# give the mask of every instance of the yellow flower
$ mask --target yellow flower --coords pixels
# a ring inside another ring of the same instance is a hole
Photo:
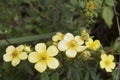
[[[24,51],[29,52],[27,53],[31,52],[31,47],[26,45],[24,45]]]
[[[10,60],[13,67],[14,65],[14,67],[20,63],[20,60],[24,60],[27,59],[27,53],[25,52],[23,52],[24,46],[23,45],[19,45],[19,46],[15,48],[15,47],[11,45],[12,46],[8,46],[6,49],[6,54],[3,55],[3,60],[6,62],[10,62]]]
[[[90,51],[85,50],[85,52],[84,50],[82,54],[84,59],[85,60],[89,59],[91,55],[90,52]]]
[[[87,41],[90,37],[86,30],[83,30],[81,33],[81,39],[86,41],[86,39]]]
[[[85,43],[87,47],[88,48],[92,50],[98,50],[96,49],[100,48],[101,45],[99,40],[95,40],[94,42],[91,38],[87,41],[85,42],[87,43]]]
[[[100,66],[102,69],[106,68],[104,69],[108,72],[112,72],[112,69],[116,68],[115,67],[115,63],[113,62],[114,58],[114,56],[113,55],[109,55],[107,56],[106,54],[102,54],[101,57]]]
[[[53,36],[52,39],[55,43],[56,42],[60,40],[63,40],[64,34],[60,32],[57,32],[56,35]]]
[[[57,59],[53,57],[56,56],[58,53],[58,49],[54,46],[49,46],[46,50],[46,45],[43,43],[39,43],[35,45],[35,52],[31,52],[28,57],[28,59],[31,63],[35,63],[35,64],[34,68],[38,71],[42,73],[43,72],[47,69],[47,65],[50,69],[56,69],[59,65],[59,63]]]
[[[86,4],[86,8],[90,11],[96,8],[97,4],[95,1],[90,1]]]
[[[77,54],[77,52],[80,52],[86,49],[86,46],[83,46],[84,42],[81,38],[80,36],[76,36],[74,37],[71,33],[67,33],[66,35],[65,33],[63,40],[61,40],[58,44],[58,49],[61,51],[65,51],[67,57],[72,58],[74,58]]]

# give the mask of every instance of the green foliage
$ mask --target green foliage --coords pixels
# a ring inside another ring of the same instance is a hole
[[[47,72],[43,72],[41,75],[41,80],[49,80],[49,76],[48,76]]]
[[[109,27],[110,28],[113,23],[113,21],[112,21],[114,16],[113,9],[110,7],[104,7],[103,10],[102,16],[106,23]]]
[[[99,62],[98,58],[91,60],[87,61],[75,61],[71,62],[71,60],[66,63],[68,64],[60,64],[59,68],[55,70],[49,70],[43,73],[40,73],[34,70],[33,65],[29,64],[27,61],[23,61],[16,67],[12,67],[10,63],[7,63],[3,62],[3,54],[5,54],[5,49],[8,44],[9,46],[9,42],[13,45],[24,43],[35,45],[35,43],[43,41],[43,42],[48,41],[49,41],[54,33],[55,32],[59,31],[66,32],[70,32],[74,34],[79,34],[81,30],[86,29],[91,33],[95,33],[94,32],[93,30],[97,28],[98,22],[99,22],[101,18],[103,18],[108,27],[111,28],[113,21],[114,13],[113,9],[115,1],[116,0],[0,0],[0,52],[0,80],[110,80],[114,79],[115,80],[115,72],[111,73],[106,73],[98,68],[99,64],[96,63],[97,59]],[[118,56],[120,52],[118,41],[116,40],[111,46],[112,50],[113,48],[112,54],[117,53]],[[93,10],[88,10],[86,6],[89,1],[95,1],[97,4]],[[93,53],[99,55],[99,51],[98,53]],[[96,57],[97,56],[92,54],[92,55]],[[101,28],[106,24],[102,23],[104,25]],[[98,33],[99,36],[99,30],[97,33]],[[60,59],[62,58],[61,56]]]

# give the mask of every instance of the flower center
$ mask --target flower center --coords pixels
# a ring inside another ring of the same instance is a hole
[[[96,2],[93,2],[91,1],[87,3],[87,7],[89,10],[93,10],[96,6]]]
[[[106,59],[105,64],[106,67],[110,65],[110,61],[108,59],[107,61]]]
[[[69,49],[76,49],[76,48],[78,45],[76,41],[75,40],[71,40],[68,44]]]
[[[44,61],[47,60],[48,56],[46,53],[44,53],[40,55],[40,60]]]
[[[13,59],[14,58],[17,57],[20,52],[16,50],[14,50],[12,54]]]

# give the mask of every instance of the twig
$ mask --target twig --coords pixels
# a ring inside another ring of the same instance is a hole
[[[119,38],[120,40],[120,25],[119,20],[119,16],[116,10],[116,8],[117,0],[116,3],[114,7],[114,9],[116,20],[117,25],[119,34]],[[119,58],[118,67],[116,69],[116,73],[117,71],[116,76],[116,80],[119,80],[120,70],[120,55]],[[120,47],[120,42],[118,39],[119,45]]]
[[[29,6],[37,13],[39,13],[39,10],[35,8],[31,2],[29,2]]]

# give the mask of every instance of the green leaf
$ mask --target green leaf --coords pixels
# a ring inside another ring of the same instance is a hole
[[[112,23],[113,25],[112,19],[113,21],[114,14],[113,9],[110,7],[104,7],[103,9],[102,16],[105,22],[108,26],[110,29],[111,27]]]
[[[59,80],[59,74],[56,72],[51,75],[51,80]]]
[[[78,3],[77,0],[70,0],[70,1],[73,6],[77,6]]]
[[[41,79],[39,80],[50,80],[48,75],[47,72],[43,72],[41,75]]]
[[[67,75],[68,80],[80,80],[80,77],[77,69],[71,66],[70,65]]]
[[[47,33],[49,34],[38,35],[32,36],[22,37],[18,38],[8,39],[8,41],[12,44],[17,44],[21,43],[34,41],[46,39],[51,38],[54,33]],[[5,46],[5,45],[9,45],[9,43],[5,40],[0,40],[0,45]]]
[[[89,80],[89,73],[88,71],[85,75],[85,76],[84,80]]]
[[[109,6],[113,7],[114,5],[114,0],[105,0],[105,3]]]

